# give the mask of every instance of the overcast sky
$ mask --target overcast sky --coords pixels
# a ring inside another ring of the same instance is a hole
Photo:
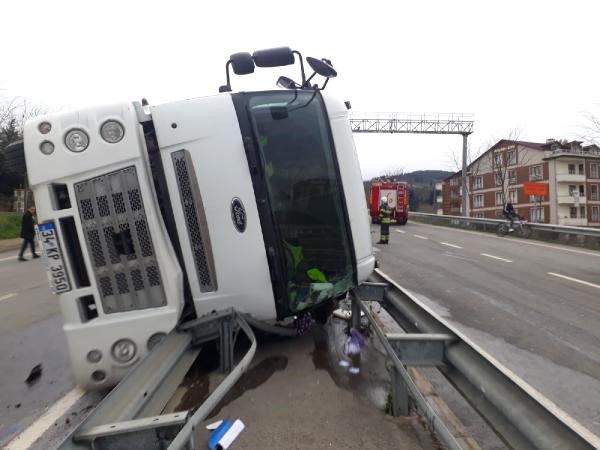
[[[254,1],[59,1],[4,0],[0,7],[2,46],[0,81],[4,96],[22,96],[53,111],[100,103],[147,98],[153,104],[216,93],[225,80],[224,65],[231,53],[287,45],[309,56],[331,58],[339,77],[331,81],[327,90],[344,100],[351,100],[354,111],[437,112],[474,113],[475,133],[469,138],[475,150],[519,127],[522,140],[543,141],[547,138],[577,138],[582,132],[585,112],[600,113],[599,27],[600,1],[585,1],[393,1],[277,2]],[[450,153],[461,148],[461,136],[393,135],[355,135],[364,177],[371,177],[391,168],[456,170]],[[279,74],[286,74],[298,79],[298,67],[268,70],[231,81],[234,89],[272,89]]]

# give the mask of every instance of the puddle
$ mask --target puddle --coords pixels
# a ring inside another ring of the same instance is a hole
[[[172,410],[177,411],[189,410],[193,411],[201,405],[211,393],[211,381],[216,386],[225,376],[218,373],[219,365],[219,355],[215,345],[213,343],[205,345],[179,387],[183,392],[177,406]],[[214,409],[208,417],[208,419],[218,414],[223,407],[237,399],[247,391],[255,389],[267,381],[275,372],[285,370],[289,361],[286,356],[272,356],[263,359],[243,374],[234,386]],[[241,353],[240,348],[236,348],[236,354]]]
[[[361,354],[351,360],[344,355],[344,345],[347,338],[346,331],[348,327],[347,323],[339,319],[332,319],[327,325],[322,327],[315,327],[313,332],[314,342],[314,348],[311,355],[315,369],[327,371],[331,378],[338,387],[355,393],[366,398],[378,408],[382,408],[385,404],[389,390],[389,377],[385,365],[385,359],[376,346],[372,337],[365,337],[366,344]],[[338,363],[342,360],[348,361],[351,365],[360,369],[358,374],[349,373],[349,367],[343,367]]]

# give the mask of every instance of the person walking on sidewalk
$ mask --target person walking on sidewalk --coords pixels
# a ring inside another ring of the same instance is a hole
[[[377,244],[389,244],[389,230],[391,219],[391,212],[388,205],[388,201],[387,197],[381,197],[380,216],[380,240]]]
[[[24,253],[27,246],[29,244],[33,258],[39,258],[39,255],[35,251],[35,241],[34,243],[35,236],[34,223],[35,221],[34,217],[36,209],[32,206],[27,210],[23,216],[22,220],[21,229],[21,238],[23,238],[23,242],[21,248],[18,259],[20,261],[28,261],[24,257]]]

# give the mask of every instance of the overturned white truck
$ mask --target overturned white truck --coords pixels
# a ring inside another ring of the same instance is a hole
[[[231,307],[261,320],[276,321],[312,310],[343,295],[368,277],[374,268],[366,203],[356,151],[348,120],[348,104],[322,94],[322,89],[336,73],[329,60],[306,59],[315,73],[306,79],[301,55],[287,47],[232,55],[226,67],[227,83],[216,95],[155,106],[135,101],[47,115],[30,120],[25,129],[26,163],[38,210],[39,226],[51,287],[58,296],[76,381],[90,389],[112,385],[180,322]],[[240,75],[253,72],[255,67],[276,67],[300,61],[302,82],[281,77],[277,84],[283,89],[255,92],[231,92],[229,69]],[[321,87],[310,83],[317,74],[326,80]]]

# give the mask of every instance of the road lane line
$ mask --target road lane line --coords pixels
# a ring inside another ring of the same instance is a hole
[[[428,240],[430,238],[420,235],[414,234],[413,236],[420,239]]]
[[[480,255],[488,257],[494,259],[509,263],[511,263],[514,261],[500,257],[485,253],[480,253]]]
[[[552,272],[549,272],[546,274],[561,278],[578,283],[595,288],[600,289],[600,285],[592,283],[582,280],[564,275]]]
[[[495,236],[490,233],[487,233],[448,227],[419,223],[421,226],[432,228],[464,233],[497,239],[501,239],[510,242],[516,243],[520,245],[522,244],[548,248],[586,255],[600,257],[600,252],[584,251],[566,247],[562,247],[530,241],[525,239],[508,239],[505,237],[501,237]]]
[[[11,293],[1,296],[0,297],[0,301],[6,300],[16,296],[19,295],[16,293]]]
[[[406,232],[402,230],[394,230],[399,233],[405,234]]]
[[[464,248],[463,247],[453,244],[445,242],[440,242],[440,244],[454,248],[460,249]]]
[[[75,404],[86,392],[77,386],[69,392],[63,397],[57,401],[38,419],[9,443],[6,448],[10,450],[18,450],[30,448],[34,443],[38,439],[59,419],[63,416],[65,412]]]

